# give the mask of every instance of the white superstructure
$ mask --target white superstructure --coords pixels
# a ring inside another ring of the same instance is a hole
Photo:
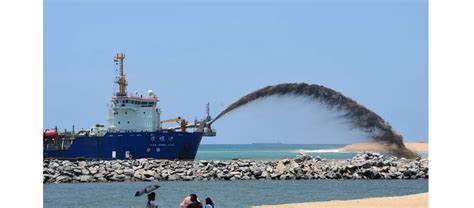
[[[111,103],[108,108],[108,115],[107,120],[109,124],[109,128],[120,131],[155,131],[160,129],[160,111],[157,105],[157,101],[158,101],[156,97],[146,98],[130,96],[114,96]]]
[[[111,103],[108,106],[108,111],[107,120],[109,124],[109,129],[114,131],[155,131],[161,129],[160,120],[160,110],[157,105],[158,99],[151,89],[148,92],[148,96],[132,96],[127,94],[126,89],[127,83],[123,69],[123,61],[125,58],[124,54],[119,53],[114,57],[114,61],[120,66],[120,74],[116,81],[119,86],[119,92],[115,93],[112,97]]]

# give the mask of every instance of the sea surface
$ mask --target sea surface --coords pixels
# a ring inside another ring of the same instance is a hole
[[[146,196],[134,197],[135,192],[151,184],[157,184],[161,186],[156,192],[160,207],[177,207],[184,197],[195,192],[201,200],[211,196],[217,207],[248,207],[257,205],[308,202],[355,199],[371,197],[396,196],[428,192],[428,180],[423,180],[304,180],[282,181],[186,181],[151,182],[94,183],[70,184],[44,184],[43,189],[43,207],[99,207],[103,208],[122,207],[145,207]]]
[[[308,155],[315,156],[320,156],[321,158],[332,159],[349,159],[356,155],[356,152],[347,152],[339,150],[346,145],[344,144],[201,144],[196,156],[196,160],[228,160],[236,158],[242,159],[263,160],[276,160],[288,158],[295,158],[298,153],[302,152]],[[424,158],[428,157],[428,153],[418,153]]]

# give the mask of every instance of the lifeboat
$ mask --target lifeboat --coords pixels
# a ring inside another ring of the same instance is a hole
[[[51,130],[47,129],[43,132],[43,138],[49,139],[53,139],[57,137],[58,135],[58,134],[55,130]]]

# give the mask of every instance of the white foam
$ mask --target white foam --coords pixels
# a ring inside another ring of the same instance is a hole
[[[296,150],[292,152],[299,153],[337,153],[343,151],[340,149],[323,149],[309,150],[299,149],[301,150]]]

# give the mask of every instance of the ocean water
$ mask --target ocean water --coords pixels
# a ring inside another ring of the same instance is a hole
[[[157,184],[161,186],[156,192],[160,207],[177,207],[184,197],[195,192],[201,200],[211,196],[217,207],[247,207],[265,204],[276,204],[355,199],[371,197],[396,196],[428,192],[428,180],[303,180],[295,180],[293,181],[180,181],[158,182],[93,183],[75,184],[44,184],[43,189],[43,207],[83,207],[87,208],[94,207],[108,208],[117,207],[145,207],[146,196],[134,197],[135,192],[151,184]]]
[[[295,158],[299,152],[303,152],[308,155],[315,156],[320,156],[321,158],[332,159],[349,159],[356,155],[356,152],[346,152],[338,150],[346,145],[344,144],[201,144],[196,156],[196,160],[228,160],[236,158],[242,159],[263,160],[276,160],[288,158]],[[428,157],[428,153],[419,153],[424,158]]]

